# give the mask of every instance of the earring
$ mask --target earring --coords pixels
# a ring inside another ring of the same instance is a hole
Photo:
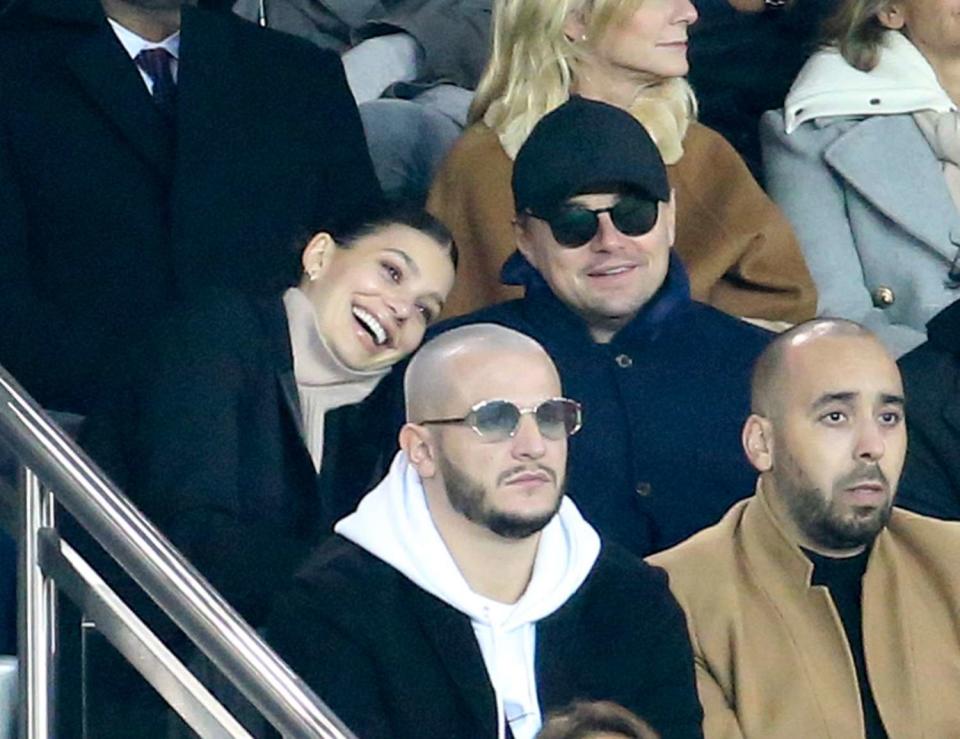
[[[308,279],[312,282],[317,280],[319,276],[319,269],[315,266],[311,266],[307,271]]]
[[[579,40],[582,42],[586,42],[588,39],[587,35],[586,33],[582,33]]]

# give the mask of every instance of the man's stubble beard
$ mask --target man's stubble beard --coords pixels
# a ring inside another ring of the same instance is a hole
[[[791,454],[787,453],[782,464],[772,470],[773,479],[777,490],[786,503],[791,517],[796,525],[812,542],[833,550],[848,550],[871,544],[889,521],[892,505],[892,494],[884,505],[877,507],[853,507],[843,510],[839,502],[845,488],[858,481],[874,481],[884,483],[889,491],[891,485],[877,465],[861,465],[834,481],[830,497],[812,483]]]
[[[557,489],[556,503],[551,510],[538,516],[526,517],[490,508],[487,504],[487,492],[483,485],[452,463],[440,447],[437,462],[445,484],[446,494],[452,508],[469,520],[504,538],[516,540],[525,539],[540,531],[551,521],[558,511],[564,494],[563,489]],[[557,475],[553,470],[540,466],[556,483]],[[512,471],[507,471],[502,477]]]

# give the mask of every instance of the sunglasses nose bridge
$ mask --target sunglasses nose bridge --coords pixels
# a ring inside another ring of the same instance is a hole
[[[510,436],[513,446],[514,455],[521,457],[539,457],[546,453],[546,442],[547,438],[543,433],[537,420],[534,409],[519,409],[518,419]]]
[[[597,222],[597,230],[595,235],[590,244],[592,248],[599,251],[617,249],[623,248],[629,236],[619,229],[612,216],[611,209],[604,209],[606,210],[596,212]]]

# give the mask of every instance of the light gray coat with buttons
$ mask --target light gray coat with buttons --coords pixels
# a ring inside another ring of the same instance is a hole
[[[819,118],[802,124],[787,136],[782,111],[770,111],[762,118],[761,129],[767,189],[794,226],[819,293],[818,314],[844,317],[863,323],[876,332],[896,357],[924,342],[926,322],[960,295],[946,277],[960,246],[960,215],[949,193],[937,158],[910,114],[850,118]]]
[[[926,321],[960,295],[946,277],[960,244],[960,216],[947,188],[940,163],[911,114],[917,111],[948,113],[957,107],[941,86],[935,72],[920,50],[902,33],[888,30],[881,38],[877,63],[867,72],[851,66],[836,47],[823,47],[806,62],[786,97],[783,111],[768,112],[760,122],[767,188],[793,224],[819,293],[818,314],[844,317],[859,321],[875,330],[897,356],[924,341]]]

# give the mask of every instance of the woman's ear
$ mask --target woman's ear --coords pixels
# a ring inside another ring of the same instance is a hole
[[[890,2],[877,13],[877,18],[882,25],[891,30],[903,30],[906,26],[906,18],[902,4],[899,2]]]
[[[563,32],[568,41],[575,44],[587,41],[587,24],[582,10],[573,10],[568,13],[563,25]]]
[[[310,281],[315,281],[321,275],[324,268],[329,262],[330,255],[336,247],[336,243],[331,234],[327,232],[319,232],[312,237],[302,252],[301,261],[304,272]]]

